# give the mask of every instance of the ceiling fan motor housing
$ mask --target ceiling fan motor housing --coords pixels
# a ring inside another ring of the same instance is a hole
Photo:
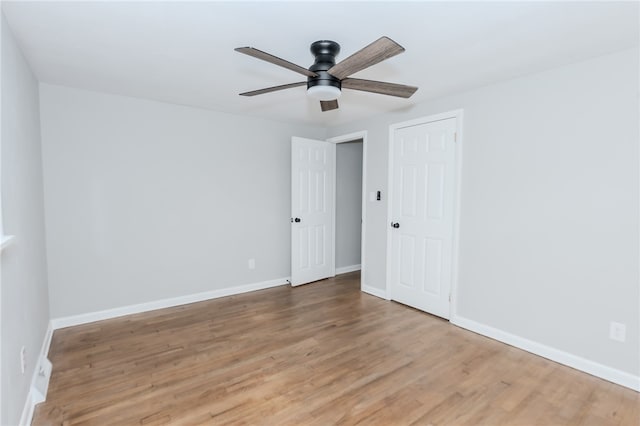
[[[307,89],[316,86],[332,86],[341,89],[341,80],[329,74],[327,71],[328,70],[335,65],[335,57],[340,53],[340,45],[334,41],[324,40],[311,43],[310,50],[315,58],[315,62],[309,69],[317,74],[317,77],[308,77],[307,85]]]

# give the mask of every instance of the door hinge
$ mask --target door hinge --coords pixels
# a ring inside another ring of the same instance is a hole
[[[452,300],[452,298],[450,294],[449,296],[449,302],[453,301]]]
[[[457,132],[454,132],[454,142],[457,142]]]

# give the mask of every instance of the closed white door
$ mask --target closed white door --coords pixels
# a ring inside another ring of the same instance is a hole
[[[291,217],[292,237],[291,282],[293,286],[307,283],[334,276],[335,272],[334,244],[335,184],[335,143],[292,137],[292,204]]]
[[[455,177],[455,144],[456,118],[442,120],[395,129],[391,143],[391,207],[389,251],[389,287],[391,299],[444,318],[449,318],[452,269]]]

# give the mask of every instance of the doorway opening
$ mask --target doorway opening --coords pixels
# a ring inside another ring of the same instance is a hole
[[[360,270],[360,278],[361,288],[365,285],[366,269],[365,261],[366,221],[366,186],[367,131],[361,131],[331,138],[326,141],[336,144],[336,179],[335,228],[334,249],[335,258],[336,274],[340,274]]]
[[[361,269],[362,207],[362,171],[363,165],[362,156],[363,144],[362,139],[336,144],[336,218],[335,223],[336,241],[335,260],[336,274],[341,274],[359,270]]]

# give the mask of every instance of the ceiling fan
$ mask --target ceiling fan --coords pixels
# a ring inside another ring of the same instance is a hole
[[[337,110],[338,106],[337,98],[340,97],[342,88],[381,94],[405,98],[412,96],[418,88],[406,85],[353,78],[349,78],[350,75],[404,52],[404,48],[388,37],[382,37],[340,62],[336,64],[335,57],[340,53],[340,45],[333,41],[325,40],[317,41],[311,44],[310,49],[315,58],[315,62],[307,69],[252,47],[239,47],[234,50],[291,70],[307,77],[307,81],[282,85],[241,93],[240,96],[253,96],[306,85],[308,96],[320,101],[321,111]]]

